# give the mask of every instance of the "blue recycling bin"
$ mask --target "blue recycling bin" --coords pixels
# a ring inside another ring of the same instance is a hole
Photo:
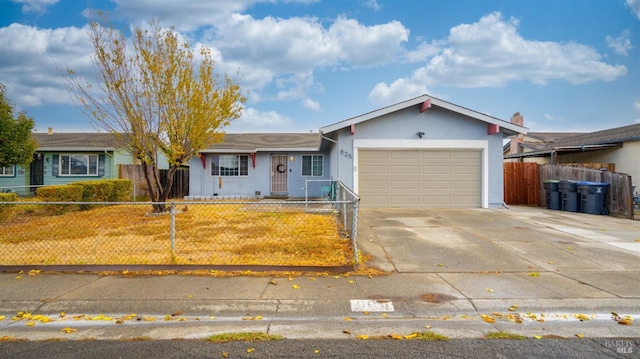
[[[579,195],[581,212],[592,214],[600,214],[605,215],[609,213],[609,211],[604,202],[605,196],[610,185],[609,183],[591,182],[582,181],[577,183],[577,188]]]
[[[581,203],[578,196],[577,187],[577,181],[565,180],[561,180],[558,184],[561,200],[561,209],[564,211],[576,212],[580,212],[580,205]]]
[[[561,194],[559,190],[559,180],[543,180],[543,186],[545,190],[546,196],[546,209],[561,210]]]

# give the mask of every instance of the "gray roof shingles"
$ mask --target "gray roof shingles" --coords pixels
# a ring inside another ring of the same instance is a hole
[[[609,144],[640,140],[640,123],[631,125],[604,130],[593,132],[562,138],[552,142],[546,146],[546,149],[550,149],[562,147]]]

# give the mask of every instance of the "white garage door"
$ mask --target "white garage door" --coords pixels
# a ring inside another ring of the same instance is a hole
[[[478,208],[482,206],[482,158],[480,150],[424,150],[420,149],[410,150],[383,150],[363,149],[358,152],[359,192],[362,208],[398,207],[403,208]]]

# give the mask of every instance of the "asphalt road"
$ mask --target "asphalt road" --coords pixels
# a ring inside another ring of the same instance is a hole
[[[74,358],[78,359],[97,358],[103,359],[122,358],[374,358],[569,358],[640,358],[640,339],[551,339],[544,338],[539,340],[468,339],[441,341],[393,340],[287,340],[255,343],[243,342],[235,342],[216,344],[203,340],[119,341],[8,342],[0,342],[0,358],[47,358],[51,359]]]

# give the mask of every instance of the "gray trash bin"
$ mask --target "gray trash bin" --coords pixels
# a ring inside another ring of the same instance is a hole
[[[580,203],[577,191],[577,181],[565,180],[561,180],[558,184],[559,189],[561,196],[561,209],[564,211],[576,212],[580,212]]]
[[[560,181],[556,180],[544,180],[543,183],[546,195],[546,209],[561,210],[561,194],[559,190],[559,185],[558,187]]]
[[[578,192],[580,195],[580,204],[581,212],[592,214],[608,214],[609,210],[605,207],[604,199],[610,185],[609,183],[593,182],[578,182],[577,187]]]

